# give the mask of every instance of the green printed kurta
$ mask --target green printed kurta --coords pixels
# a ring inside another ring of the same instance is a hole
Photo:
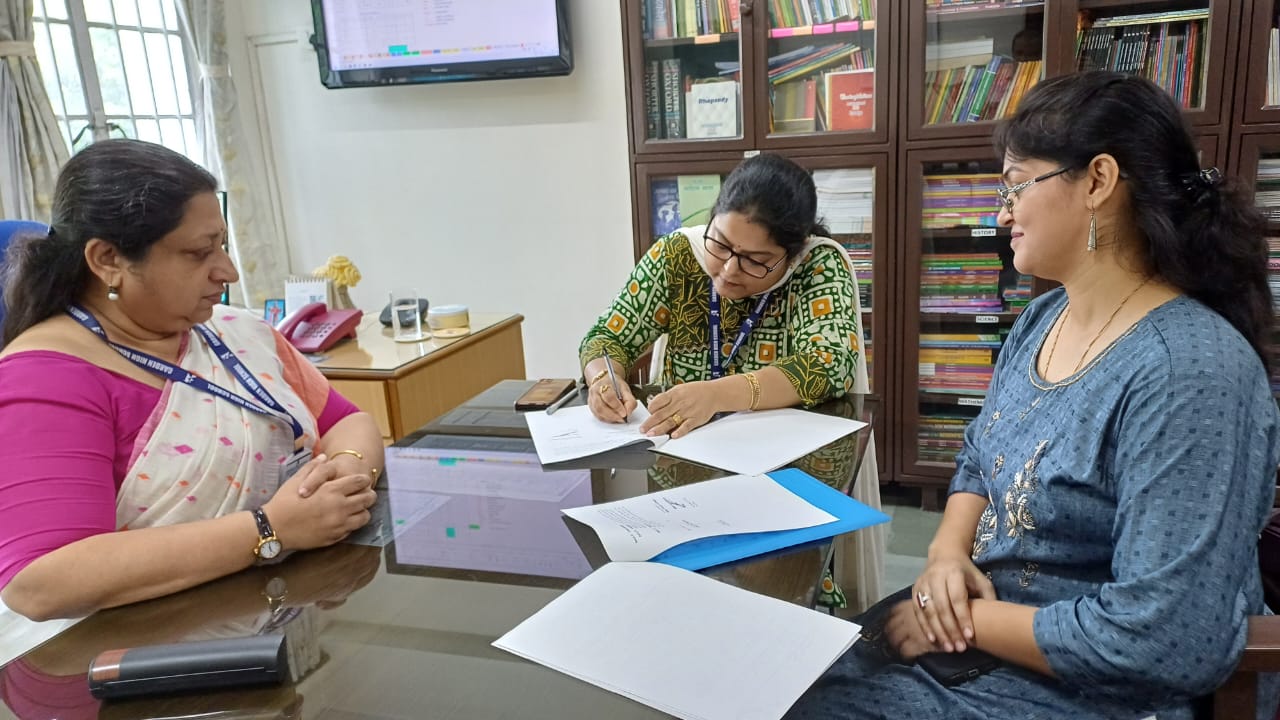
[[[860,346],[855,301],[856,285],[846,262],[833,247],[819,245],[802,258],[789,279],[775,290],[761,321],[730,363],[725,365],[726,375],[774,366],[784,373],[806,406],[852,391]],[[579,348],[581,365],[606,354],[627,368],[664,333],[669,334],[661,383],[674,384],[710,379],[709,277],[697,261],[686,237],[701,237],[695,230],[680,230],[658,239],[636,266],[622,291],[589,331]],[[728,353],[756,298],[733,301],[721,298],[723,355]]]

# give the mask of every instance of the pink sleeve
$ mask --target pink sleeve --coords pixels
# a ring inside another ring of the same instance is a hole
[[[95,367],[77,359],[44,352],[17,353],[0,361],[0,465],[5,470],[0,475],[0,587],[4,587],[21,569],[48,552],[89,536],[115,530],[116,484],[112,472],[116,451],[115,422],[116,408]]]
[[[335,389],[330,388],[328,398],[323,411],[317,420],[318,433],[322,437],[339,421],[350,415],[361,412],[359,408]]]

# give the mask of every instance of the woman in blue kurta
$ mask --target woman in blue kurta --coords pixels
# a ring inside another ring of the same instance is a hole
[[[911,599],[898,602],[791,710],[795,718],[1191,718],[1191,699],[1210,692],[1230,674],[1244,647],[1247,615],[1264,613],[1256,547],[1272,501],[1280,447],[1280,423],[1263,361],[1272,314],[1261,220],[1245,195],[1213,171],[1199,171],[1196,149],[1176,106],[1162,90],[1143,79],[1110,73],[1084,73],[1046,81],[1028,94],[1016,115],[997,129],[994,143],[1005,164],[999,223],[1010,228],[1017,270],[1058,281],[1064,287],[1036,300],[1020,317],[1002,349],[983,410],[968,428],[944,516]],[[912,663],[923,652],[960,652],[971,645],[1000,657],[1002,668],[949,689]],[[1264,682],[1261,717],[1276,711],[1272,683]]]

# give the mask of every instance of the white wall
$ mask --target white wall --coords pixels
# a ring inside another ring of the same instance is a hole
[[[320,84],[315,53],[304,41],[312,27],[308,0],[236,0],[228,17],[233,70],[244,116],[261,131],[263,159],[294,272],[313,270],[334,253],[349,255],[365,279],[351,293],[358,307],[380,311],[390,287],[414,286],[434,304],[465,303],[475,311],[511,311],[523,313],[526,364],[529,377],[576,374],[576,347],[583,333],[621,285],[631,263],[631,231],[623,67],[619,4],[602,0],[573,0],[571,21],[576,68],[569,77],[328,91]]]

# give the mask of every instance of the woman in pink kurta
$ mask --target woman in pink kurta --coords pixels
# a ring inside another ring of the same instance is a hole
[[[93,144],[72,158],[59,177],[50,233],[16,242],[7,257],[4,343],[0,367],[0,468],[0,601],[30,619],[75,616],[192,587],[286,551],[330,545],[366,523],[383,457],[380,434],[369,415],[359,412],[273,330],[253,314],[218,304],[225,287],[238,276],[224,249],[226,232],[211,175],[182,156],[147,142],[116,140]]]

